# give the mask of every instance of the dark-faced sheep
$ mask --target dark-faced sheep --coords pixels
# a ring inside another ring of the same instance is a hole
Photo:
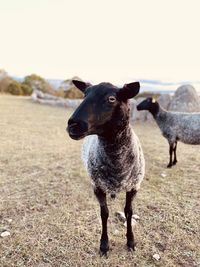
[[[173,112],[167,111],[162,108],[157,101],[151,98],[147,98],[138,105],[137,106],[137,110],[148,110],[152,114],[164,137],[168,140],[169,146],[169,154],[170,158],[167,167],[170,168],[177,163],[176,148],[177,150],[177,142],[180,141],[186,144],[199,145],[200,143],[200,113],[193,113]],[[172,158],[174,153],[174,159]]]
[[[101,83],[95,86],[79,81],[73,80],[74,85],[84,93],[85,97],[83,101],[73,114],[69,120],[67,130],[71,138],[77,140],[86,137],[83,146],[83,150],[82,157],[92,182],[94,188],[94,192],[98,200],[100,205],[102,224],[102,231],[100,243],[100,255],[106,255],[109,249],[109,244],[107,230],[107,222],[109,214],[106,198],[107,193],[113,195],[121,191],[126,191],[126,201],[124,210],[127,221],[127,245],[129,250],[134,250],[135,245],[131,222],[132,216],[132,200],[136,195],[144,176],[144,159],[142,149],[139,140],[131,127],[129,121],[129,103],[128,99],[132,98],[138,94],[140,86],[138,82],[127,84],[122,88],[118,88],[109,83]]]

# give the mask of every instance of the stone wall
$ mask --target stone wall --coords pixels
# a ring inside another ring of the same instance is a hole
[[[166,94],[161,95],[157,100],[162,107],[167,110],[173,111],[188,112],[200,112],[200,99],[194,87],[190,85],[183,85],[178,88],[173,96]],[[34,90],[32,97],[33,101],[41,104],[45,104],[49,105],[75,109],[79,106],[82,101],[81,99],[66,99],[58,97],[43,93],[38,90]],[[137,111],[137,105],[145,99],[144,97],[140,97],[136,99],[131,99],[130,103],[131,111],[131,117],[132,121],[148,121],[146,120],[152,121],[153,119],[152,115],[147,111]]]

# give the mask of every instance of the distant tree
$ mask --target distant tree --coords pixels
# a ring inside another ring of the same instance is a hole
[[[67,98],[76,99],[80,99],[84,97],[84,94],[74,86],[72,87],[66,91],[65,92],[64,97]]]
[[[4,78],[8,77],[8,76],[7,72],[3,69],[0,69],[0,80],[4,79]]]
[[[9,76],[8,75],[6,71],[2,69],[0,69],[0,92],[6,92],[9,84],[14,80]]]
[[[26,76],[22,84],[28,86],[32,88],[32,90],[37,89],[42,91],[42,92],[51,94],[55,95],[55,91],[54,90],[51,86],[46,80],[39,76],[35,74],[31,74],[31,75]]]
[[[56,96],[61,97],[63,97],[64,99],[65,95],[65,92],[62,87],[58,87],[60,88],[56,91]]]
[[[76,88],[72,82],[72,80],[78,80],[82,81],[81,80],[79,77],[75,76],[73,78],[64,80],[59,88],[57,92],[57,95],[61,96],[65,98],[78,99],[83,98],[83,96],[84,96],[82,92]]]

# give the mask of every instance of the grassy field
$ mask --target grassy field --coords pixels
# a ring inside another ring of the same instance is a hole
[[[80,148],[82,141],[74,141],[69,138],[65,130],[70,111],[64,109],[34,104],[28,98],[0,95],[0,232],[8,230],[11,236],[0,238],[0,267],[19,267],[17,266],[55,267],[68,266],[73,267],[106,266],[121,267],[136,266],[140,267],[153,266],[162,266],[167,267],[180,266],[187,267],[200,266],[200,147],[178,144],[178,165],[172,169],[167,169],[168,157],[168,145],[156,126],[147,123],[137,124],[133,126],[142,143],[146,160],[146,175],[140,191],[134,203],[134,212],[141,217],[134,229],[137,243],[137,250],[133,253],[126,252],[125,227],[115,216],[115,211],[123,210],[125,193],[120,193],[114,201],[109,199],[110,216],[109,221],[110,253],[108,259],[99,257],[98,251],[101,226],[100,225],[99,206],[93,194],[89,179],[80,160]],[[161,258],[158,262],[152,257],[154,253],[158,253]]]

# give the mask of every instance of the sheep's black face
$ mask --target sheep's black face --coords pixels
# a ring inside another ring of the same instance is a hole
[[[80,105],[75,111],[69,120],[67,130],[71,138],[78,140],[88,135],[95,134],[100,136],[104,136],[108,132],[120,127],[124,123],[126,123],[129,117],[129,111],[128,98],[134,97],[139,91],[140,86],[138,82],[125,85],[122,89],[120,89],[108,83],[102,83],[98,85],[92,86],[83,82],[77,81],[73,81],[73,82],[77,88],[84,92],[85,96],[84,100]]]
[[[139,104],[137,106],[137,110],[140,110],[138,111],[143,110],[147,110],[151,111],[150,110],[153,106],[155,102],[155,100],[150,97],[144,100]]]
[[[158,102],[154,99],[150,97],[146,99],[139,104],[137,106],[137,110],[146,110],[150,111],[153,115],[156,115],[159,110],[159,106]]]

